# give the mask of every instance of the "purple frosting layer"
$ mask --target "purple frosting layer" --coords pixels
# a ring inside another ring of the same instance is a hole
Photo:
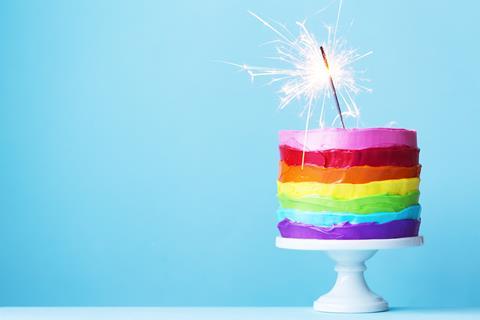
[[[286,218],[277,224],[283,238],[318,239],[332,239],[343,240],[366,239],[387,239],[418,236],[420,220],[412,219],[397,220],[380,224],[373,222],[368,223],[352,224],[348,222],[335,225],[331,227],[321,227],[292,221]]]

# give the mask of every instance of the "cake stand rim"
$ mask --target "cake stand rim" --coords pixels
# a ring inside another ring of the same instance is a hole
[[[388,239],[373,239],[351,240],[335,240],[313,239],[286,238],[279,236],[276,237],[276,247],[283,249],[298,250],[324,251],[337,250],[370,250],[391,249],[420,246],[424,244],[424,237],[420,234],[419,236]]]

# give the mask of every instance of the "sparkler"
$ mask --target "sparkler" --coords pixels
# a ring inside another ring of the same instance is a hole
[[[296,38],[285,26],[277,22],[265,20],[252,12],[248,12],[276,35],[276,39],[268,43],[275,45],[276,55],[269,58],[290,66],[286,68],[274,67],[261,67],[242,64],[228,63],[241,68],[248,73],[253,81],[256,77],[265,77],[270,78],[268,85],[280,84],[280,101],[279,108],[283,109],[296,100],[305,100],[301,114],[306,114],[305,132],[309,130],[309,123],[315,107],[319,105],[319,127],[324,128],[327,117],[326,108],[327,103],[331,98],[335,99],[338,113],[331,123],[333,127],[339,118],[344,128],[344,117],[350,117],[358,119],[360,115],[360,111],[354,99],[355,95],[362,91],[372,91],[362,84],[366,79],[357,77],[359,73],[352,65],[359,60],[371,54],[372,51],[362,54],[355,49],[346,48],[346,40],[337,37],[337,32],[342,2],[339,1],[337,20],[334,28],[326,27],[327,35],[326,40],[320,43],[311,32],[307,29],[305,21],[296,23],[299,29],[299,34]],[[345,107],[345,112],[341,111],[339,107],[339,98]],[[328,55],[329,60],[326,64],[323,58]],[[331,88],[333,80],[330,79],[335,79],[335,87]]]

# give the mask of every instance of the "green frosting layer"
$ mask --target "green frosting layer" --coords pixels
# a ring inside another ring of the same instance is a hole
[[[418,203],[420,193],[416,191],[403,195],[379,195],[360,198],[349,200],[339,200],[329,197],[323,197],[319,196],[311,197],[294,198],[283,195],[277,195],[282,208],[295,209],[308,211],[327,212],[346,212],[366,214],[378,212],[397,212]]]

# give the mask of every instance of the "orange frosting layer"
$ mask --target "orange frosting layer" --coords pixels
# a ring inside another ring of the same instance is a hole
[[[390,166],[370,167],[372,166],[358,166],[343,168],[328,168],[316,166],[304,165],[303,170],[301,166],[290,166],[280,160],[279,182],[309,182],[332,183],[345,183],[358,184],[367,183],[375,181],[386,180],[409,178],[419,177],[421,169],[420,165],[408,167]]]

